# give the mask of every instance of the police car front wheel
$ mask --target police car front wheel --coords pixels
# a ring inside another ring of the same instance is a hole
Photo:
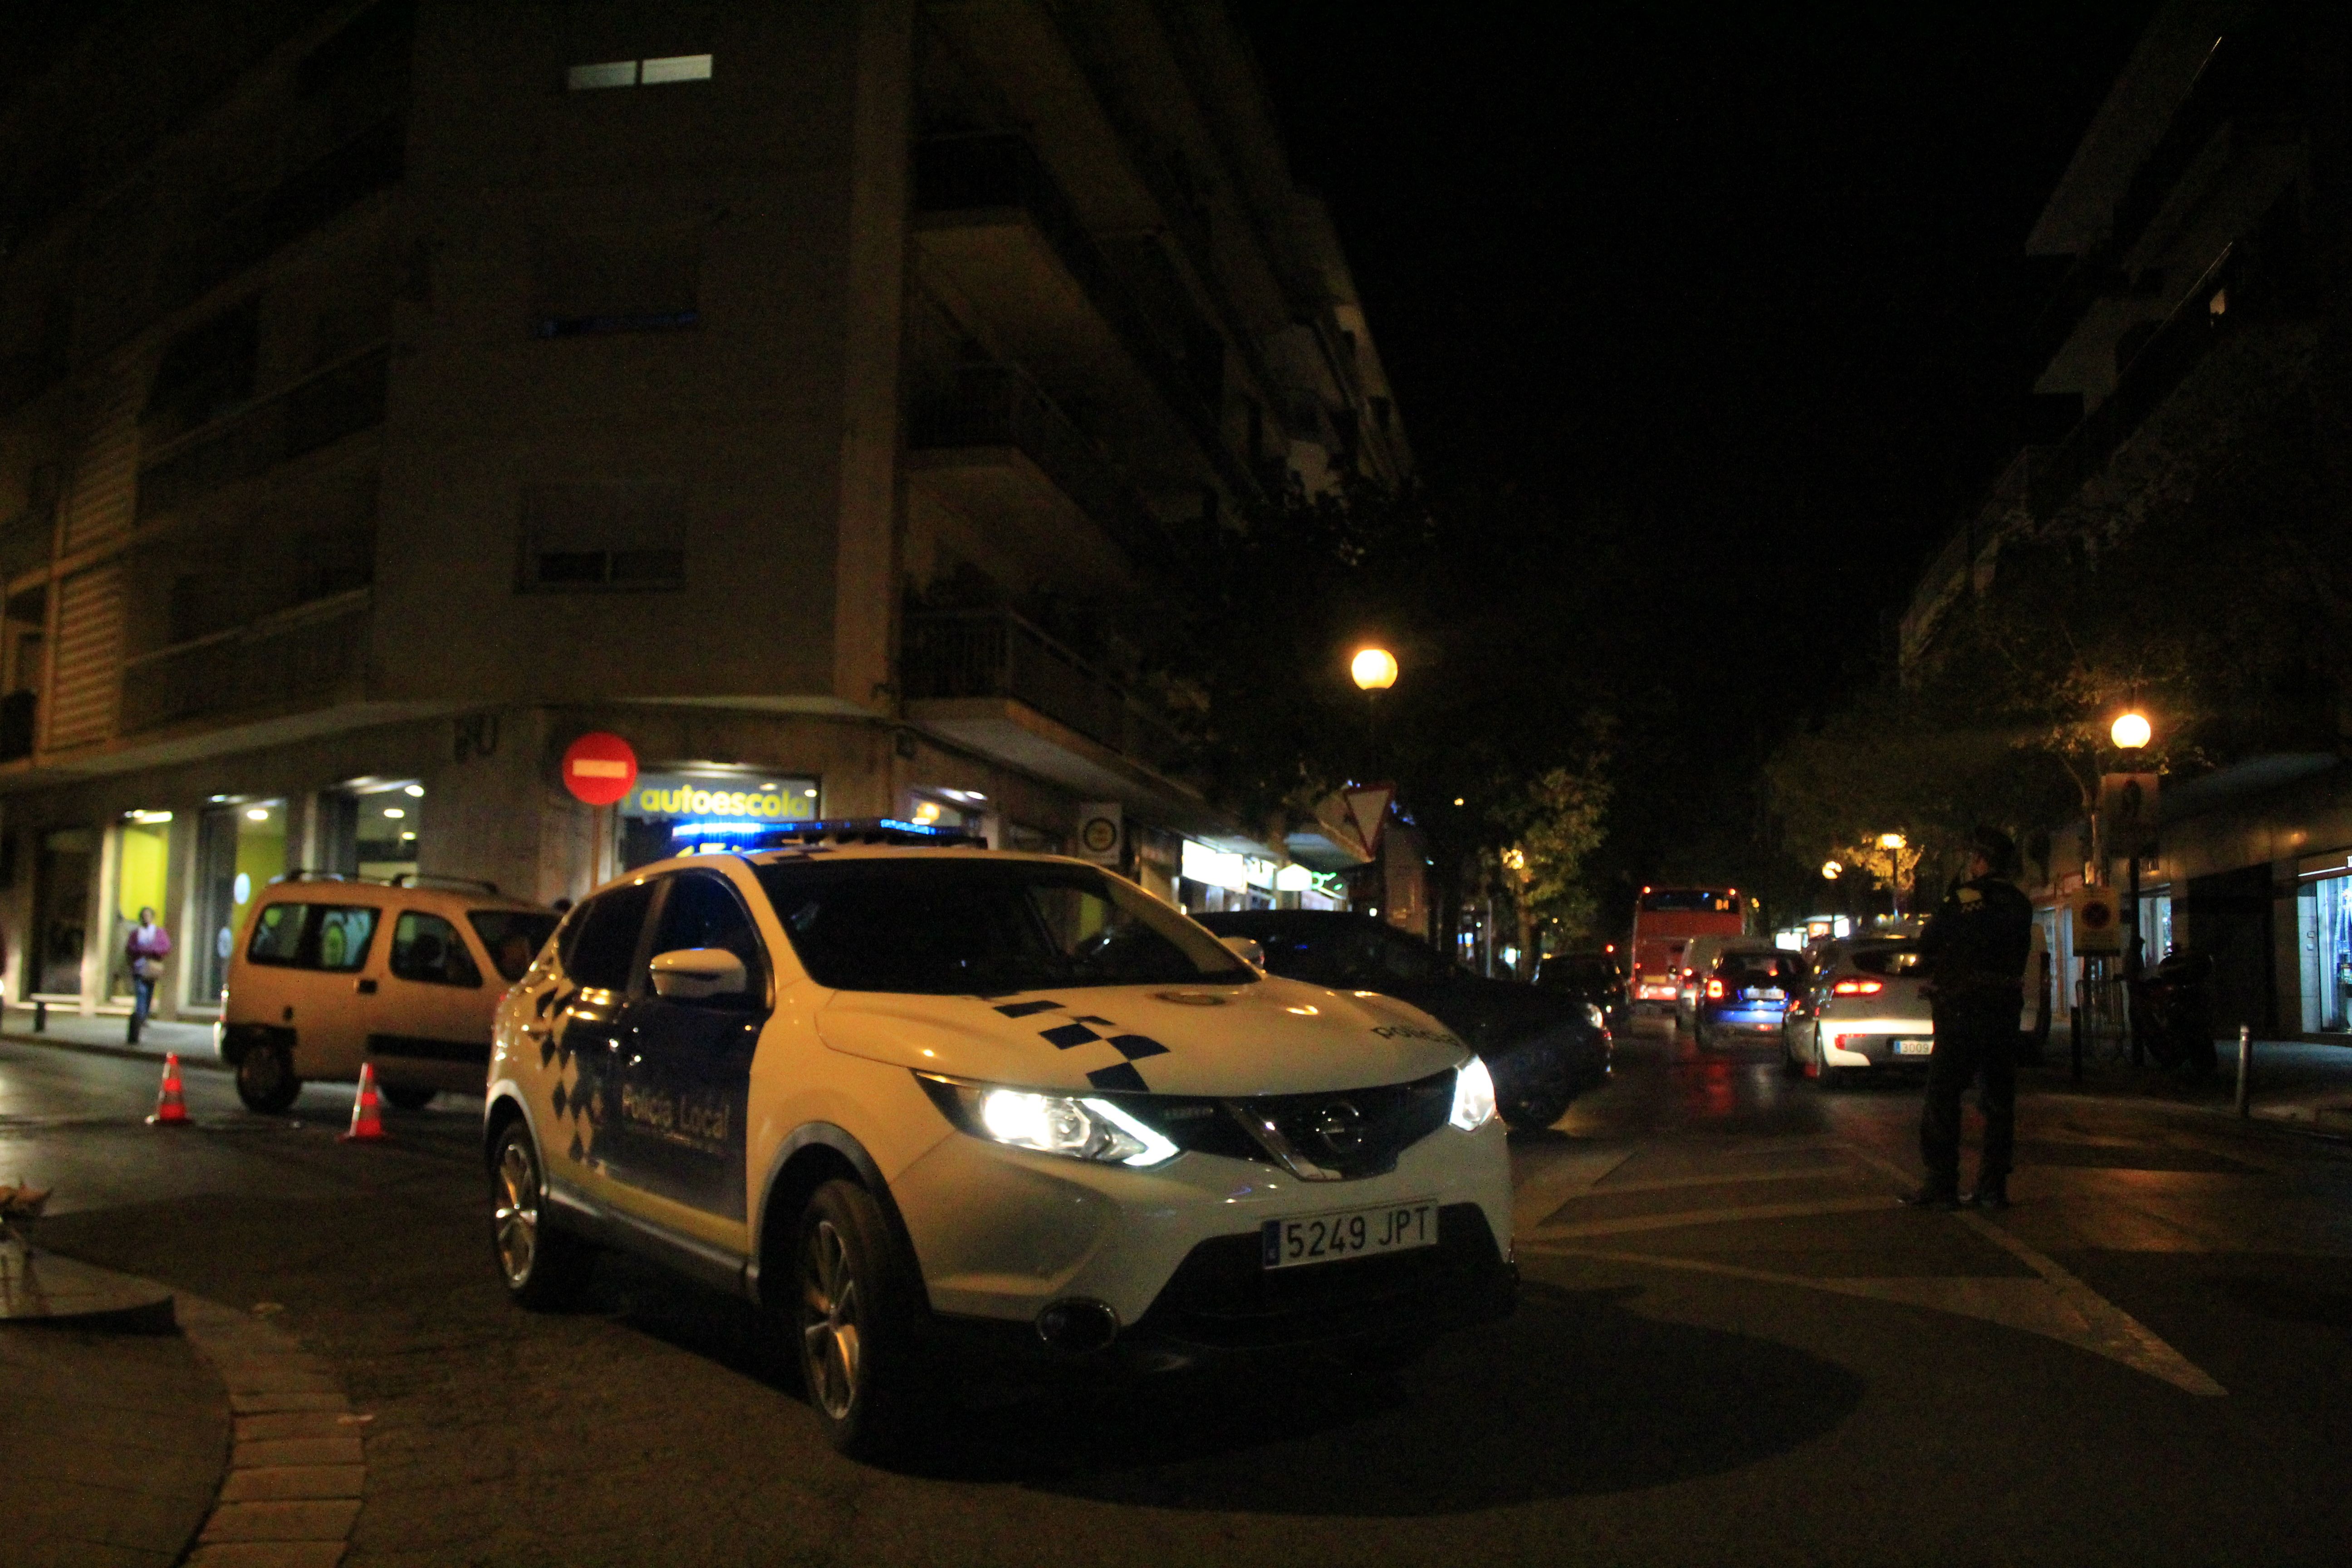
[[[891,1246],[883,1212],[871,1194],[850,1181],[825,1182],[811,1197],[799,1225],[789,1318],[808,1402],[835,1448],[856,1458],[877,1458],[895,1449],[909,1428],[911,1409],[919,1394],[915,1298]]]
[[[505,1130],[496,1147],[490,1168],[491,1239],[502,1282],[512,1300],[533,1310],[557,1310],[574,1302],[584,1289],[593,1263],[593,1251],[586,1244],[546,1223],[544,1190],[537,1153],[527,1127],[518,1121]]]

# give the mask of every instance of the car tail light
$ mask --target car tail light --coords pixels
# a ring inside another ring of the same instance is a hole
[[[1874,979],[1850,979],[1837,981],[1832,987],[1832,994],[1836,995],[1870,995],[1878,994],[1885,989],[1884,982]]]
[[[1710,978],[1706,984],[1706,995],[1712,1000],[1723,998],[1726,994],[1724,984],[1719,978]]]

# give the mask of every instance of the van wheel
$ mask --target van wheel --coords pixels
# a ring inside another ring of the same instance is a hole
[[[900,1451],[917,1425],[923,1394],[917,1297],[891,1245],[883,1212],[868,1192],[850,1181],[835,1179],[817,1188],[801,1216],[794,1250],[791,1293],[780,1314],[794,1339],[807,1400],[831,1446],[846,1456],[872,1462]]]
[[[584,1291],[595,1260],[593,1247],[549,1224],[540,1164],[528,1127],[518,1120],[504,1131],[494,1152],[489,1171],[491,1239],[500,1278],[510,1299],[530,1310],[557,1310],[573,1304]]]
[[[301,1089],[301,1080],[296,1076],[287,1047],[276,1041],[258,1041],[249,1045],[236,1065],[236,1085],[240,1100],[251,1110],[265,1114],[281,1114],[293,1105]]]
[[[383,1099],[394,1107],[404,1111],[423,1110],[436,1098],[437,1090],[430,1087],[405,1085],[383,1085],[381,1089]]]

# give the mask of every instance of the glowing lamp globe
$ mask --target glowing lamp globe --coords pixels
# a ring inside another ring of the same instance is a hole
[[[1369,691],[1383,690],[1392,686],[1398,675],[1398,661],[1386,650],[1376,647],[1363,648],[1355,654],[1350,665],[1351,677],[1360,689]]]
[[[2135,750],[2146,747],[2152,739],[2152,725],[2147,717],[2136,710],[2126,712],[2116,719],[2111,727],[2111,737],[2115,745],[2120,749]]]
[[[1825,860],[1821,868],[1821,875],[1826,879],[1836,879],[1841,876],[1843,868],[1842,864],[1834,859]]]
[[[1906,847],[1907,840],[1905,835],[1899,832],[1889,832],[1880,835],[1877,841],[1880,847],[1888,850],[1899,850]]]

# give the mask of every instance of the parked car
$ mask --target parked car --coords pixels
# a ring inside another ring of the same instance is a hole
[[[1738,950],[1719,954],[1698,987],[1693,1036],[1698,1047],[1710,1050],[1741,1038],[1777,1039],[1784,1033],[1784,1016],[1792,1000],[1801,996],[1808,972],[1807,961],[1793,952]]]
[[[1706,935],[1692,939],[1685,949],[1675,1000],[1675,1026],[1678,1033],[1695,1034],[1697,1025],[1697,1006],[1705,980],[1721,956],[1728,952],[1769,953],[1779,951],[1769,937]]]
[[[1612,950],[1554,954],[1541,960],[1534,983],[1540,989],[1576,996],[1599,1007],[1613,1037],[1624,1034],[1630,1026],[1630,1005],[1626,973]]]
[[[585,899],[503,1004],[484,1121],[491,1227],[501,1283],[521,1306],[554,1307],[577,1295],[599,1247],[624,1247],[759,1304],[777,1346],[798,1361],[818,1424],[843,1452],[878,1456],[916,1432],[961,1352],[1047,1359],[1074,1369],[1162,1371],[1213,1359],[1330,1349],[1390,1365],[1445,1328],[1507,1313],[1514,1290],[1509,1157],[1486,1066],[1436,1020],[1390,997],[1333,994],[1259,973],[1190,920],[1122,879],[1080,861],[976,848],[865,842],[684,858],[643,868]]]
[[[1468,1042],[1494,1074],[1502,1116],[1514,1128],[1540,1129],[1556,1122],[1578,1095],[1606,1082],[1612,1068],[1613,1040],[1600,1006],[1579,996],[1517,982],[1480,977],[1407,932],[1364,915],[1339,911],[1258,910],[1205,913],[1200,922],[1217,934],[1256,941],[1269,972],[1331,990],[1391,995],[1429,1014]]]
[[[306,1079],[350,1080],[371,1062],[384,1099],[403,1109],[421,1109],[443,1089],[478,1094],[499,1002],[507,985],[520,978],[559,922],[555,910],[500,895],[492,884],[398,877],[388,882],[299,873],[264,888],[232,954],[215,1049],[234,1070],[239,1098],[253,1110],[277,1114],[291,1107]]]
[[[1783,1035],[1783,1060],[1790,1068],[1830,1086],[1854,1075],[1925,1066],[1933,1050],[1934,1028],[1916,942],[1907,939],[1849,941],[1829,948],[1801,1002],[1788,1010]]]

